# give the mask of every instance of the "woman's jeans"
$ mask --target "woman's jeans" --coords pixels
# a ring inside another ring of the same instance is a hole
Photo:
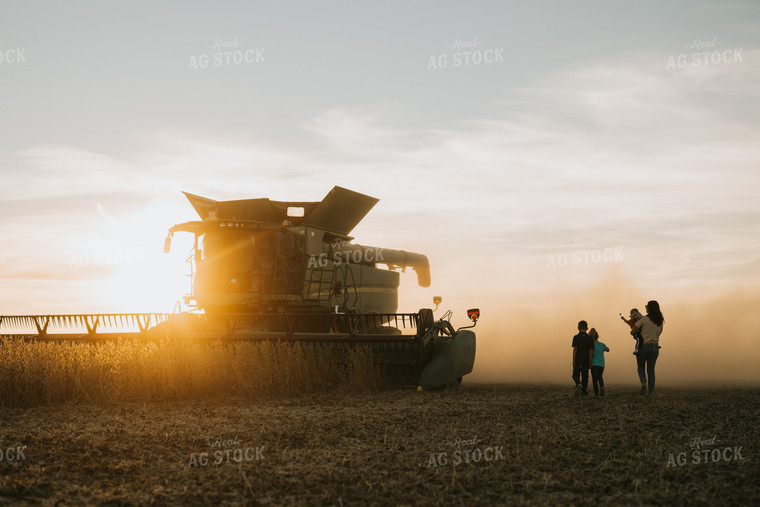
[[[639,352],[637,356],[638,374],[641,381],[648,381],[648,388],[649,392],[653,392],[655,387],[655,364],[659,354],[659,347],[657,343],[648,343],[639,348]],[[646,367],[646,376],[645,373],[645,365]]]

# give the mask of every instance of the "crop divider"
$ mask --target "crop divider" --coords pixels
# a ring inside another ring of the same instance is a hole
[[[40,322],[38,321],[43,317],[34,317],[33,319],[39,335],[42,336],[46,336],[47,334],[47,328],[50,321],[50,316],[45,316],[44,326],[40,326]]]

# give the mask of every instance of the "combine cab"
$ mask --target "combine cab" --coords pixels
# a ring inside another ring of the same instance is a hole
[[[398,250],[355,244],[350,234],[378,200],[337,186],[321,202],[286,202],[258,199],[219,201],[184,193],[201,219],[172,226],[163,249],[168,253],[174,233],[192,233],[195,242],[190,257],[192,289],[184,301],[194,311],[178,314],[116,314],[0,317],[0,325],[36,327],[35,339],[101,339],[124,333],[99,333],[98,329],[126,322],[139,323],[139,337],[154,338],[171,337],[232,340],[266,340],[298,342],[305,346],[330,348],[340,353],[358,345],[370,349],[390,384],[433,389],[461,383],[462,376],[472,371],[475,352],[475,334],[466,328],[455,331],[449,322],[451,313],[436,321],[430,308],[414,313],[397,313],[399,270],[413,269],[422,288],[430,285],[429,262],[425,255]],[[50,327],[86,327],[87,334],[47,334]],[[474,327],[480,313],[475,309],[468,312]]]

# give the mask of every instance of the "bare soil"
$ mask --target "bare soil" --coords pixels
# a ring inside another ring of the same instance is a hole
[[[570,386],[482,385],[465,383],[460,388],[436,392],[394,390],[247,399],[219,394],[215,398],[170,402],[50,405],[27,408],[7,408],[0,410],[0,504],[322,504],[481,505],[493,504],[760,505],[760,430],[760,388],[689,389],[664,387],[652,396],[639,396],[636,386],[609,386],[606,398],[574,398]]]

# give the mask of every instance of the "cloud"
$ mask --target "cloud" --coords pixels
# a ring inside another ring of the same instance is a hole
[[[178,192],[184,190],[218,199],[268,197],[279,200],[320,200],[336,183],[382,199],[355,232],[359,242],[429,253],[450,279],[463,283],[498,280],[540,291],[556,278],[586,279],[604,266],[591,262],[555,270],[548,266],[552,256],[574,252],[573,241],[597,239],[595,249],[620,249],[615,268],[631,273],[646,272],[659,281],[679,287],[693,282],[718,286],[758,275],[759,242],[752,240],[760,212],[756,197],[759,176],[753,167],[760,149],[755,141],[759,119],[737,112],[743,100],[756,97],[757,54],[748,50],[745,63],[668,72],[656,57],[645,64],[596,65],[546,73],[529,86],[506,89],[482,117],[441,124],[414,123],[400,103],[385,103],[355,108],[335,107],[321,111],[303,124],[302,137],[283,142],[239,131],[232,135],[156,130],[146,133],[140,149],[122,157],[64,145],[38,145],[17,152],[17,165],[5,175],[3,232],[21,245],[52,247],[33,238],[39,233],[63,236],[67,230],[82,244],[98,203],[117,220],[134,215],[142,206],[162,204],[164,227],[195,216]],[[17,258],[19,272],[36,271]],[[489,266],[475,274],[466,266]]]
[[[4,200],[23,198],[42,198],[85,195],[91,193],[103,193],[120,192],[138,187],[134,177],[134,169],[129,163],[114,156],[90,151],[75,147],[60,145],[38,145],[16,152],[17,163],[3,173],[7,184],[0,187],[0,198]]]

